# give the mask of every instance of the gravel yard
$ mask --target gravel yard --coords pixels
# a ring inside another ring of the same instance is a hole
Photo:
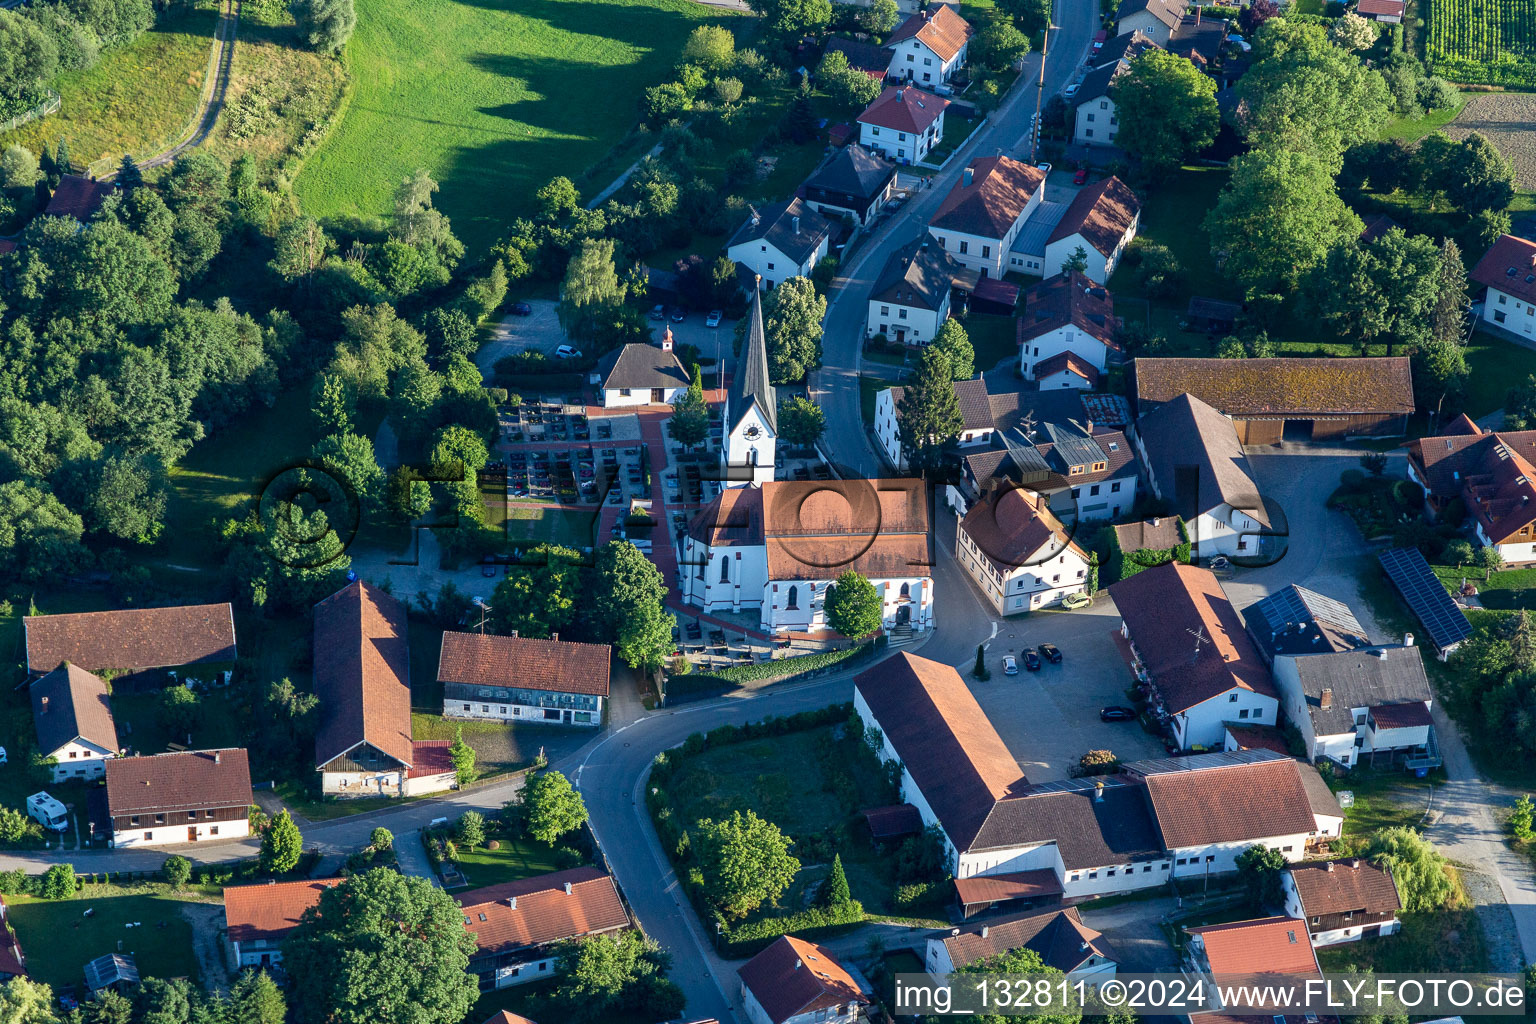
[[[1518,186],[1522,189],[1536,189],[1536,94],[1510,93],[1470,93],[1470,98],[1458,116],[1442,129],[1450,138],[1461,139],[1474,131],[1481,132],[1509,159],[1514,169]]]

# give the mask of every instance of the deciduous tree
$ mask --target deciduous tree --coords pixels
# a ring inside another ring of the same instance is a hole
[[[353,0],[294,0],[292,7],[298,29],[318,51],[331,54],[339,53],[349,40],[356,26],[356,17]]]
[[[898,436],[903,454],[914,469],[924,473],[936,472],[944,462],[948,451],[958,441],[963,422],[948,360],[942,351],[927,347],[920,358],[915,376],[905,388],[903,396],[897,407]]]
[[[789,853],[790,842],[774,824],[749,812],[734,811],[731,817],[717,822],[709,818],[698,821],[689,834],[703,874],[705,897],[727,917],[740,919],[766,902],[777,900],[788,888],[801,863]]]
[[[574,789],[566,776],[556,770],[539,772],[527,785],[523,797],[529,833],[532,837],[550,845],[585,824],[588,814],[581,794]]]
[[[825,432],[825,417],[821,408],[803,396],[797,395],[781,403],[778,412],[779,436],[785,443],[796,446],[807,447],[817,443]]]
[[[1422,836],[1407,827],[1393,827],[1376,831],[1368,840],[1364,853],[1372,863],[1391,870],[1405,911],[1432,911],[1444,907],[1455,894],[1455,887],[1446,873],[1446,861]]]
[[[1279,850],[1255,844],[1241,854],[1236,861],[1239,877],[1247,893],[1250,905],[1260,914],[1270,907],[1278,907],[1283,900],[1283,888],[1281,882],[1281,873],[1288,864],[1284,856]]]
[[[842,573],[827,589],[824,606],[827,624],[833,629],[849,638],[863,638],[879,629],[883,621],[884,602],[879,592],[870,581],[852,569]]]
[[[1131,62],[1129,71],[1116,79],[1111,90],[1120,124],[1115,143],[1140,159],[1150,175],[1159,176],[1175,169],[1213,142],[1221,122],[1215,98],[1215,82],[1188,59],[1162,50],[1152,49]]]
[[[820,366],[822,357],[822,321],[826,312],[826,299],[818,294],[809,278],[795,277],[784,281],[765,296],[762,303],[771,379],[776,383],[799,382],[810,371]],[[738,332],[744,333],[747,317],[739,321]]]
[[[286,808],[269,822],[261,837],[259,858],[262,870],[270,874],[284,874],[296,869],[303,852],[303,840],[299,829]]]
[[[719,73],[731,70],[736,63],[735,37],[729,30],[721,26],[708,25],[695,28],[689,35],[683,47],[682,60],[697,66],[710,73]]]

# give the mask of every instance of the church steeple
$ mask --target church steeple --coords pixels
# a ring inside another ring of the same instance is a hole
[[[777,434],[775,390],[770,380],[759,288],[755,286],[752,291],[752,305],[745,347],[728,395],[728,408],[731,421],[728,426],[732,431],[755,404],[770,430]]]

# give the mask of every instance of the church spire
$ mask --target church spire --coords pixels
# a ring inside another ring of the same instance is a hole
[[[760,302],[760,277],[754,283],[750,316],[745,347],[728,395],[732,427],[739,423],[749,408],[755,403],[770,430],[777,434],[775,389],[771,383],[766,348],[766,341]]]

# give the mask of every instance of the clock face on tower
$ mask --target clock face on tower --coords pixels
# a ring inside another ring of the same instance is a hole
[[[744,431],[744,437],[749,440],[755,440],[760,437],[761,431],[757,425],[748,425]]]

